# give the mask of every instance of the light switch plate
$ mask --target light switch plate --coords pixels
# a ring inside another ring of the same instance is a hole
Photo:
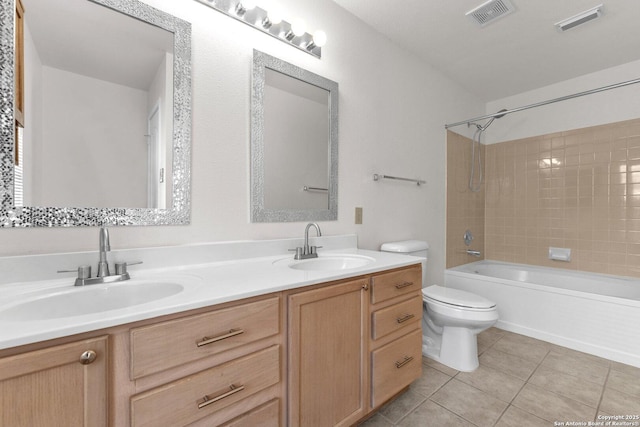
[[[363,208],[361,207],[356,207],[355,210],[355,224],[362,224],[363,222]]]

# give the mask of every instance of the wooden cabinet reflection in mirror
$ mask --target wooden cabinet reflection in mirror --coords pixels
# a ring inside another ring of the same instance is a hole
[[[24,67],[24,8],[21,0],[16,0],[15,5],[15,12],[14,47],[15,51],[14,68],[15,81],[14,88],[14,116],[15,120],[14,131],[14,206],[23,206],[23,181],[22,140],[24,131],[25,121],[24,82],[25,78]]]
[[[18,144],[20,129],[24,127],[24,10],[21,0],[16,0],[15,21],[15,65],[15,91],[14,106],[15,128],[14,153],[16,166],[20,164]]]

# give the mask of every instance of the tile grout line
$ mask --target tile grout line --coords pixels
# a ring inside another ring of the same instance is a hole
[[[429,398],[428,400],[429,400],[433,403],[439,406],[448,412],[474,426],[479,427],[477,424],[469,420],[463,416],[451,410],[435,401],[434,401]]]
[[[447,384],[451,381],[458,372],[453,376],[449,376],[449,375],[439,370],[432,366],[428,365],[423,362],[423,367],[429,367],[436,370],[450,378],[446,381],[439,387],[428,396],[427,396],[417,405],[400,418],[397,422],[393,422],[386,417],[382,413],[383,418],[395,427],[399,425],[402,421],[410,415],[414,413],[419,407],[428,401],[435,403],[430,398]]]
[[[599,411],[600,413],[600,408],[605,392],[609,378],[611,374],[612,367],[612,363],[610,361],[606,377],[604,382],[602,386],[602,390],[596,408],[596,410],[594,418],[594,423],[597,419]]]
[[[515,400],[529,382],[529,381],[537,371],[547,357],[550,353],[550,350],[547,350],[547,353],[545,355],[535,368],[530,375],[527,380],[524,380],[522,385],[518,391],[508,403],[508,405],[503,412],[494,425],[495,426],[505,414],[509,408],[513,406],[513,407],[523,411],[523,412],[530,413],[512,404]],[[537,414],[530,414],[533,415],[537,417]],[[516,378],[518,377],[513,377]]]
[[[515,395],[509,404],[509,406],[507,409],[512,406],[517,409],[531,415],[543,420],[549,421],[541,417],[515,405],[512,404],[520,394],[525,387],[529,384],[529,381],[538,370],[543,363],[552,351],[547,348],[547,352],[539,363],[529,376],[524,382],[522,386],[519,391]],[[534,385],[536,384],[531,384]]]

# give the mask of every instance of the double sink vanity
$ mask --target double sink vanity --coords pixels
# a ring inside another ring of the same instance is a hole
[[[115,261],[144,261],[143,265],[130,267],[130,281],[74,287],[74,277],[46,281],[37,256],[0,259],[31,273],[8,275],[12,283],[0,283],[0,411],[5,425],[55,425],[168,426],[187,425],[266,426],[353,425],[400,392],[421,374],[421,266],[418,258],[357,249],[356,236],[315,237],[313,243],[323,247],[315,258],[296,260],[287,250],[301,245],[301,239],[192,245],[180,247],[114,251],[108,255]],[[49,263],[80,264],[97,257],[95,252],[53,255]]]

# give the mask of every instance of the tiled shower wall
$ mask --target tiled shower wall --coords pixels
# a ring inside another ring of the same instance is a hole
[[[472,192],[468,189],[470,173],[471,151],[471,140],[448,130],[447,135],[447,228],[446,232],[447,254],[447,268],[453,267],[481,259],[467,254],[466,249],[480,250],[483,255],[485,243],[484,233],[485,229],[485,195],[484,184],[479,192]],[[463,237],[466,230],[470,230],[475,238],[468,248],[464,243]],[[484,167],[485,147],[482,145],[480,153]]]
[[[500,143],[486,146],[486,180],[484,208],[485,239],[484,252],[487,259],[640,277],[640,119]],[[548,260],[549,246],[571,248],[573,257],[569,263]],[[449,156],[447,168],[455,170],[458,160]],[[456,223],[457,219],[452,219],[448,210],[448,222]]]

